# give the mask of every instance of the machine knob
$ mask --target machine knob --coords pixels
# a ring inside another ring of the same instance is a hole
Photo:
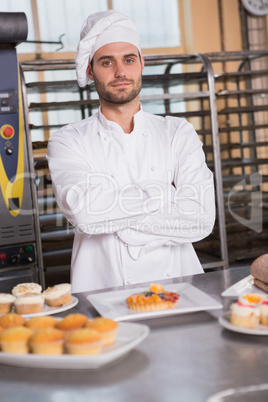
[[[20,260],[20,255],[18,254],[14,254],[12,255],[11,255],[10,259],[10,263],[14,265],[18,263]]]
[[[12,148],[7,148],[6,151],[7,156],[8,155],[12,155],[13,153],[13,152]]]
[[[6,260],[7,256],[5,253],[0,253],[0,261],[2,261]]]
[[[9,104],[9,99],[8,98],[4,98],[1,102],[2,105],[4,106],[8,106]]]

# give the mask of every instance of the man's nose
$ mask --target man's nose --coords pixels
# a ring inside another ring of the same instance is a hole
[[[126,76],[125,65],[125,64],[120,62],[116,64],[115,73],[115,77],[118,78],[118,77],[122,78]]]

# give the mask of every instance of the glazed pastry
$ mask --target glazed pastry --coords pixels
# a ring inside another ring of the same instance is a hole
[[[15,327],[4,329],[0,334],[0,338],[1,348],[3,352],[21,354],[26,354],[29,352],[29,348],[28,341],[31,336],[34,332],[32,330],[23,326]]]
[[[29,341],[30,349],[32,353],[36,354],[55,355],[59,355],[63,353],[64,349],[64,339],[65,337],[63,332],[54,328],[48,328],[46,329],[42,329],[34,332]]]
[[[118,323],[117,322],[107,318],[100,317],[96,317],[90,321],[86,324],[85,328],[93,329],[99,332],[102,336],[103,342],[103,346],[112,345],[115,341],[116,336],[118,327]]]
[[[144,312],[161,310],[174,308],[179,298],[178,294],[174,292],[169,292],[165,291],[163,287],[159,284],[151,284],[149,290],[144,292],[140,294],[134,294],[128,297],[126,301],[129,308],[133,310]]]
[[[84,328],[79,330],[73,331],[68,338],[65,345],[66,347],[67,353],[71,354],[86,355],[95,355],[100,353],[102,348],[102,343],[103,343],[101,334],[93,329]]]
[[[50,316],[38,316],[30,318],[26,323],[25,326],[33,330],[38,330],[52,328],[58,323],[58,319],[54,317]]]
[[[74,314],[69,314],[62,319],[62,320],[57,323],[56,322],[55,328],[62,330],[65,334],[67,337],[72,331],[80,329],[84,327],[88,321],[87,315],[86,317],[85,315],[78,313]]]
[[[24,326],[26,322],[26,318],[18,314],[11,312],[13,313],[2,315],[0,318],[0,326],[4,328],[9,328],[13,327]]]

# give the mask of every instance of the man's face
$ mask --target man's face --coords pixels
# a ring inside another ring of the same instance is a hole
[[[95,52],[93,59],[93,68],[89,64],[87,72],[90,78],[94,80],[96,89],[99,95],[100,101],[103,100],[109,103],[118,104],[124,104],[129,102],[139,96],[142,84],[142,73],[144,66],[144,57],[140,58],[139,51],[135,46],[125,42],[117,42],[102,46],[102,47]]]

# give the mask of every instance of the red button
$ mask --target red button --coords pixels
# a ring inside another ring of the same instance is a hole
[[[0,256],[0,261],[2,261],[6,260],[7,256],[5,253],[1,253]]]
[[[11,137],[14,133],[14,129],[12,127],[8,126],[3,130],[3,132],[5,137]]]

